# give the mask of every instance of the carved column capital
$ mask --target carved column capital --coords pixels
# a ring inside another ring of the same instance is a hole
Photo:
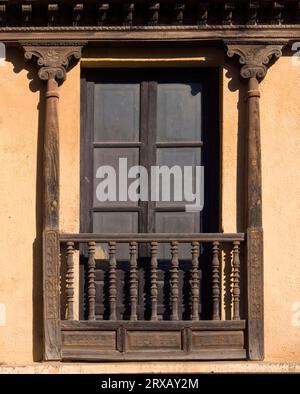
[[[278,59],[282,55],[282,51],[283,45],[275,45],[253,44],[243,44],[227,43],[227,53],[228,57],[232,57],[235,55],[239,55],[239,62],[243,65],[240,72],[241,76],[246,79],[253,78],[261,79],[265,77],[267,72],[269,63],[273,57]]]
[[[37,64],[39,68],[38,75],[40,79],[46,81],[50,79],[54,79],[58,81],[65,81],[70,60],[73,58],[77,60],[81,59],[81,51],[84,43],[80,42],[76,43],[39,43],[29,42],[31,43],[22,42],[20,43],[24,50],[24,57],[28,62],[34,58],[37,59]]]

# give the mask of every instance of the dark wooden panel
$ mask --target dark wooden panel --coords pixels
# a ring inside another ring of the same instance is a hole
[[[66,331],[62,333],[62,346],[65,348],[71,348],[75,349],[80,348],[96,350],[101,351],[112,351],[116,350],[116,331]]]
[[[166,351],[181,351],[182,345],[182,336],[180,331],[167,331],[163,332],[143,331],[127,331],[126,336],[126,351],[130,352],[131,351],[147,352],[148,351],[157,351],[161,352]]]
[[[60,355],[61,344],[60,337],[60,306],[59,283],[59,240],[57,231],[45,231],[43,235],[43,290],[44,312],[44,356],[45,360],[60,360]]]
[[[244,347],[244,335],[243,331],[238,331],[234,332],[230,331],[217,332],[202,331],[194,331],[192,334],[192,350],[202,350],[214,348],[229,348],[234,349],[238,348],[243,349]]]
[[[90,154],[93,146],[93,141],[94,119],[93,115],[94,109],[94,88],[91,82],[81,79],[81,98],[80,96],[81,104],[81,123],[80,160],[80,188],[81,192],[80,197],[80,232],[88,232],[92,231],[91,214],[91,210],[93,199],[92,191],[93,175],[93,169],[94,165],[93,160],[93,155]]]
[[[229,331],[191,331],[189,335],[185,335],[186,330],[179,329],[178,325],[174,324],[173,329],[169,329],[165,324],[165,330],[149,330],[127,329],[134,326],[138,322],[130,322],[126,328],[124,326],[120,328],[120,323],[115,323],[119,331],[109,328],[105,331],[97,331],[97,328],[90,331],[83,330],[63,331],[62,336],[63,340],[62,353],[63,360],[101,361],[116,360],[120,361],[131,360],[209,360],[242,359],[246,359],[246,351],[244,348],[244,332],[241,330]],[[93,327],[97,322],[90,322]],[[184,343],[191,340],[190,345]]]
[[[248,344],[249,358],[252,360],[262,360],[264,357],[264,308],[263,285],[263,234],[262,229],[258,229],[254,228],[247,231],[247,296],[248,318]]]

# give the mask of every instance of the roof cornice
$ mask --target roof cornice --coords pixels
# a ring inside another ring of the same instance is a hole
[[[0,40],[6,42],[13,42],[22,39],[53,40],[57,39],[98,41],[105,40],[183,40],[187,39],[204,40],[233,40],[237,38],[243,40],[254,40],[271,42],[295,40],[300,40],[300,0],[284,0],[280,1],[266,0],[237,0],[233,1],[219,0],[163,0],[159,1],[143,0],[130,1],[112,0],[101,1],[97,0],[74,1],[70,0],[0,0]]]

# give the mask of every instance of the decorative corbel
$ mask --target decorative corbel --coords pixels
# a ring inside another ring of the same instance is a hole
[[[81,56],[81,49],[83,45],[82,43],[75,43],[64,45],[52,43],[47,44],[35,44],[20,42],[21,45],[25,51],[24,56],[27,61],[33,60],[35,57],[37,60],[37,64],[39,67],[38,75],[41,80],[46,80],[53,79],[59,81],[63,81],[66,79],[67,69],[72,58],[79,60]]]
[[[281,50],[282,50],[283,45],[244,44],[227,44],[228,51],[227,52],[228,57],[232,57],[235,55],[239,55],[239,62],[243,65],[240,72],[241,76],[246,79],[250,78],[254,78],[261,79],[265,77],[267,72],[268,66],[273,56],[278,59],[282,54]]]
[[[282,54],[282,49],[283,45],[243,44],[237,44],[227,44],[228,49],[227,54],[230,57],[237,55],[242,66],[240,72],[242,78],[248,79],[248,84],[247,107],[248,111],[247,130],[247,153],[246,157],[247,179],[246,196],[247,206],[247,281],[247,298],[248,344],[249,358],[252,360],[262,360],[264,357],[264,328],[263,323],[264,315],[263,310],[264,306],[263,289],[263,237],[262,214],[262,185],[261,162],[261,154],[259,102],[260,95],[259,86],[259,81],[266,76],[269,65],[272,59],[278,59]]]
[[[44,144],[43,149],[43,266],[44,338],[44,360],[61,360],[61,352],[59,276],[60,263],[59,260],[59,175],[60,171],[59,158],[59,118],[58,113],[59,95],[58,82],[66,80],[66,75],[71,58],[78,60],[81,56],[82,43],[67,43],[66,45],[52,42],[47,44],[41,43],[21,43],[25,52],[24,57],[28,61],[36,58],[39,69],[38,75],[41,80],[47,82],[45,97]]]

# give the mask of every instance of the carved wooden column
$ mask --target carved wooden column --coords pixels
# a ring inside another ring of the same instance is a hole
[[[261,157],[260,125],[259,104],[260,93],[259,88],[259,81],[265,77],[267,72],[267,66],[273,57],[278,58],[281,56],[282,45],[268,45],[256,44],[227,44],[229,57],[239,55],[239,62],[243,65],[240,73],[242,77],[248,80],[248,87],[247,104],[248,110],[247,133],[247,186],[246,190],[247,196],[247,309],[248,331],[248,344],[249,358],[252,360],[262,360],[264,357],[264,332],[263,319],[264,315],[263,310],[264,306],[263,293],[263,241],[262,218],[262,202]]]
[[[40,79],[46,83],[46,100],[44,134],[43,169],[44,182],[43,187],[43,291],[44,313],[44,360],[58,360],[61,358],[60,349],[61,338],[60,327],[60,299],[59,278],[60,274],[59,257],[59,238],[58,234],[59,228],[59,135],[58,112],[59,92],[58,83],[65,80],[68,66],[71,58],[79,59],[81,55],[81,50],[82,44],[77,43],[72,45],[60,43],[51,44],[29,43],[22,42],[21,44],[25,52],[25,59],[28,60],[35,58],[39,68],[38,75]]]

